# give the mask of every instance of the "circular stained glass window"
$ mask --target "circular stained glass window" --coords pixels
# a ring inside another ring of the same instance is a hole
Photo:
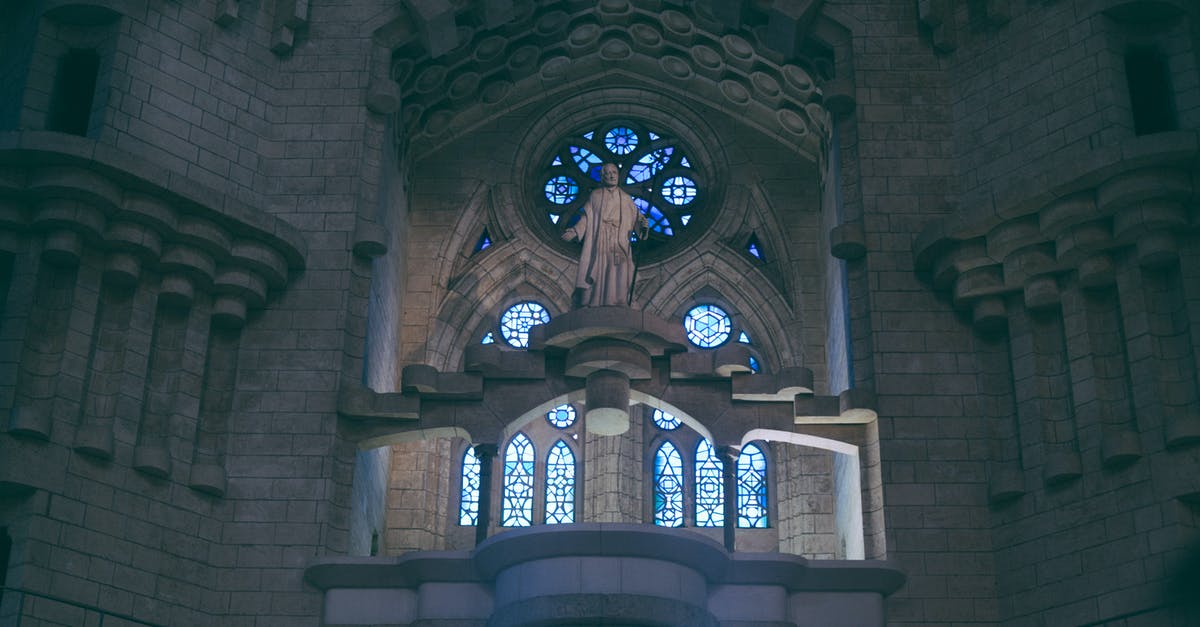
[[[503,313],[500,322],[500,328],[502,336],[509,345],[519,348],[527,348],[529,341],[529,329],[535,325],[549,323],[551,314],[541,304],[531,301],[525,301],[512,306]]]
[[[729,339],[731,331],[731,321],[728,314],[714,305],[699,305],[688,311],[684,318],[684,326],[688,340],[702,348],[711,348],[721,345]]]
[[[554,426],[561,429],[571,426],[576,421],[576,410],[569,404],[562,404],[547,412],[547,420]]]
[[[673,430],[677,428],[681,425],[681,421],[671,413],[665,412],[659,409],[655,409],[652,418],[655,425],[664,430]]]
[[[622,126],[611,129],[605,136],[605,144],[608,149],[615,154],[620,155],[626,155],[633,151],[638,145],[638,136],[632,129]]]
[[[672,204],[679,206],[688,204],[694,200],[696,195],[696,189],[694,181],[686,177],[680,176],[676,176],[668,179],[662,190],[662,194],[665,199]]]
[[[559,175],[548,180],[545,186],[545,194],[547,199],[552,203],[558,205],[565,205],[574,201],[578,194],[579,190],[578,184],[570,177]]]
[[[634,120],[624,119],[597,123],[560,139],[552,152],[546,156],[537,176],[536,212],[543,231],[553,246],[568,254],[578,254],[580,243],[563,241],[560,235],[578,222],[592,191],[602,186],[601,173],[604,163],[614,163],[619,169],[619,187],[634,200],[635,205],[647,218],[651,229],[646,239],[633,238],[640,262],[652,262],[662,258],[688,235],[690,229],[697,230],[703,222],[692,218],[704,214],[706,200],[705,177],[678,138],[648,127]]]

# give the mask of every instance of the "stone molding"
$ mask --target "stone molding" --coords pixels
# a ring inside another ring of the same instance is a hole
[[[612,523],[581,523],[510,530],[486,540],[474,551],[419,552],[391,558],[331,557],[311,561],[305,572],[305,581],[326,593],[327,624],[365,624],[369,618],[352,605],[380,592],[404,606],[390,608],[391,615],[408,617],[407,622],[432,619],[416,603],[434,587],[459,596],[460,619],[483,621],[510,608],[536,603],[556,605],[558,618],[576,616],[589,605],[578,602],[587,595],[608,595],[650,613],[629,618],[654,620],[658,611],[676,612],[681,607],[639,602],[643,597],[694,608],[701,617],[713,607],[722,620],[768,619],[793,625],[790,606],[798,604],[805,611],[848,609],[866,598],[881,599],[901,588],[906,576],[889,561],[836,560],[813,562],[799,556],[770,553],[730,553],[713,540],[692,531],[644,525]],[[738,592],[777,595],[778,604],[728,603],[727,599]],[[826,624],[847,624],[831,616]],[[717,596],[727,602],[712,604]]]
[[[213,292],[215,318],[230,326],[242,326],[247,310],[263,307],[270,292],[284,289],[291,271],[303,269],[307,250],[302,234],[288,223],[175,173],[95,141],[55,132],[0,132],[0,231],[44,234],[43,258],[59,265],[77,264],[84,244],[97,247],[111,254],[106,277],[133,283],[144,266],[164,273],[164,291],[184,305],[193,299],[195,289]]]

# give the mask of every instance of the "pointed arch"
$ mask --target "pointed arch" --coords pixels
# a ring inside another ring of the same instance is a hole
[[[684,482],[683,461],[678,449],[668,438],[655,449],[653,476],[653,519],[655,525],[671,527],[683,527],[684,517]]]
[[[780,312],[790,316],[791,309],[755,267],[746,260],[736,258],[743,256],[738,252],[726,247],[720,254],[709,251],[697,253],[695,258],[677,268],[676,272],[663,282],[646,304],[645,309],[668,319],[681,319],[682,313],[697,301],[698,294],[714,292],[719,295],[718,302],[739,320],[739,328],[745,328],[757,339],[759,354],[768,362],[763,366],[769,370],[796,365],[804,365],[804,344],[788,332]]]
[[[697,527],[722,527],[725,521],[724,510],[724,494],[723,463],[710,441],[706,439],[700,439],[697,445],[695,455],[695,523]]]
[[[742,528],[765,528],[769,527],[767,468],[767,458],[761,447],[756,442],[744,445],[737,459],[736,468],[737,527]]]
[[[545,511],[545,524],[562,524],[575,522],[575,490],[576,468],[575,456],[570,446],[561,438],[548,450],[546,462]]]
[[[536,453],[532,441],[523,433],[517,433],[505,448],[504,461],[502,505],[501,510],[501,527],[524,527],[533,525],[534,476]]]

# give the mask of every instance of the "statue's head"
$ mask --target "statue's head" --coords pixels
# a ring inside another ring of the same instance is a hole
[[[620,178],[619,169],[614,163],[607,163],[602,166],[601,176],[601,180],[604,185],[608,187],[614,187],[618,185]]]

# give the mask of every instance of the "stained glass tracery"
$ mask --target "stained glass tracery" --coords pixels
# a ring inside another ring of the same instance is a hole
[[[561,429],[569,427],[575,422],[577,415],[573,406],[569,404],[562,404],[550,410],[547,414],[547,420],[554,426]]]
[[[575,502],[575,460],[574,455],[568,445],[560,439],[548,452],[546,466],[546,508],[545,523],[550,524],[562,524],[574,522]]]
[[[747,528],[768,528],[766,466],[766,456],[758,445],[751,443],[743,447],[736,463],[738,527]]]
[[[724,500],[723,463],[715,449],[708,440],[702,439],[697,446],[695,462],[696,499],[695,503],[696,513],[696,527],[720,527],[724,525]]]
[[[729,338],[732,330],[730,317],[725,311],[714,305],[703,304],[695,307],[688,311],[684,318],[684,325],[687,337],[694,344],[702,348],[710,348],[718,346],[726,342]]]
[[[477,524],[478,516],[481,464],[472,447],[468,447],[463,455],[461,467],[461,481],[459,524],[465,526],[473,526]]]
[[[501,525],[507,527],[520,527],[532,525],[533,502],[534,451],[533,444],[524,434],[518,433],[510,442],[506,449],[504,467],[504,482]]]
[[[651,259],[667,245],[696,224],[693,220],[704,207],[704,175],[688,157],[677,139],[651,130],[632,119],[615,122],[603,122],[563,140],[544,163],[548,164],[537,179],[538,214],[545,216],[551,233],[559,234],[576,223],[593,189],[600,187],[602,164],[613,163],[618,166],[622,187],[632,196],[651,224],[650,236],[639,241],[644,260],[648,252]]]
[[[683,525],[683,470],[682,459],[677,449],[670,441],[665,441],[655,453],[654,472],[654,523],[659,526],[678,527]]]
[[[673,430],[677,428],[681,425],[681,421],[677,417],[672,414],[659,409],[654,409],[652,417],[654,424],[664,430]]]
[[[500,329],[503,337],[509,345],[519,348],[527,348],[529,340],[529,329],[539,324],[544,324],[550,322],[550,314],[541,304],[531,301],[525,301],[513,305],[502,314],[500,322]]]

